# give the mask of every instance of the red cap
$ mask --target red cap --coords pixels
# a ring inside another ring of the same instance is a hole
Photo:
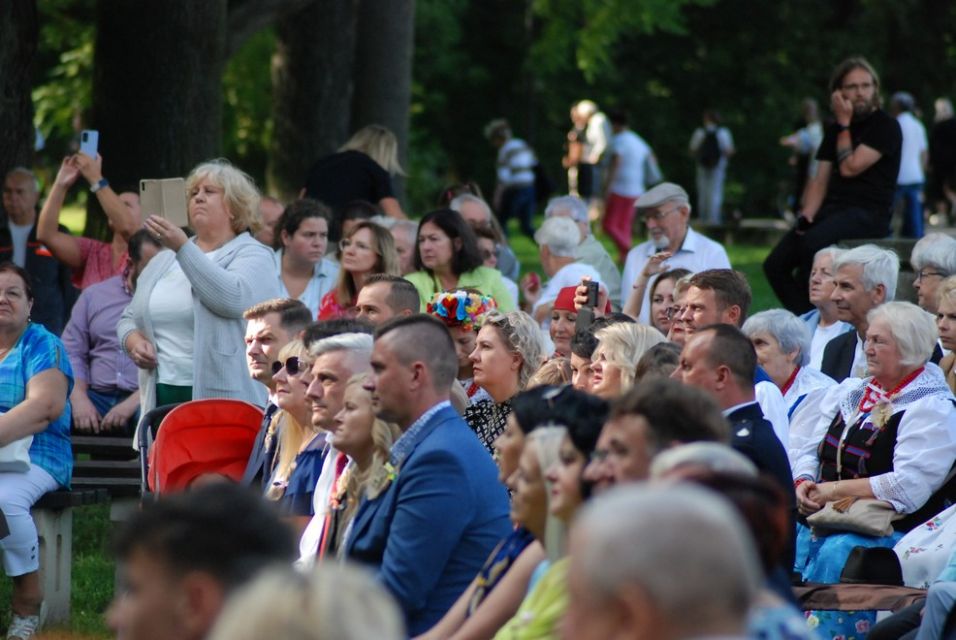
[[[572,312],[576,312],[574,304],[574,300],[576,288],[575,286],[561,288],[553,305],[553,310],[560,310]]]

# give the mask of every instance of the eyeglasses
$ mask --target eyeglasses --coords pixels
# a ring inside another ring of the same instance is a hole
[[[489,260],[495,257],[496,257],[496,255],[494,251],[488,250],[481,250],[481,255],[484,261],[485,260]]]
[[[916,282],[919,282],[926,278],[931,277],[938,277],[942,278],[947,277],[946,274],[935,271],[926,270],[922,270],[916,274]]]
[[[347,239],[343,239],[339,241],[339,249],[344,252],[344,251],[353,246],[360,251],[369,251],[377,254],[378,252],[372,247],[364,243]]]
[[[666,316],[670,321],[681,316],[687,308],[686,305],[678,305],[669,307],[666,311]]]
[[[274,376],[281,370],[285,368],[288,374],[293,376],[297,375],[308,367],[308,363],[302,360],[298,357],[293,356],[287,359],[285,362],[277,361],[272,364],[272,372]]]
[[[647,211],[642,214],[642,218],[645,222],[649,220],[654,220],[655,222],[659,222],[663,220],[666,216],[675,211],[679,210],[682,206],[677,206],[665,211]]]

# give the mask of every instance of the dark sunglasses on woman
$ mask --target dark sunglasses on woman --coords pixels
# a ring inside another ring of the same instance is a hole
[[[293,356],[287,359],[285,362],[277,361],[272,364],[272,372],[275,376],[284,367],[289,375],[298,375],[305,367],[298,357]]]

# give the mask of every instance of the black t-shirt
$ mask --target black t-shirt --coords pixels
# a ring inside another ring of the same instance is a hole
[[[364,153],[353,150],[347,150],[321,158],[312,166],[306,179],[305,188],[307,197],[313,198],[329,206],[338,214],[346,204],[356,200],[363,200],[376,204],[384,198],[393,196],[390,176],[381,166]]]
[[[851,121],[850,131],[853,149],[862,143],[881,153],[880,159],[861,174],[849,178],[841,176],[836,160],[837,156],[836,147],[838,130],[835,124],[827,127],[816,157],[820,160],[833,163],[829,184],[823,205],[847,206],[858,207],[888,215],[892,206],[901,159],[902,132],[898,122],[881,109],[878,109],[864,119]]]

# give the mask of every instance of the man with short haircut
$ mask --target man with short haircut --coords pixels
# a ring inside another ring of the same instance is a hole
[[[413,284],[403,278],[386,274],[373,274],[366,279],[365,283],[358,294],[356,304],[357,318],[368,322],[374,326],[378,326],[395,317],[412,315],[420,312],[420,298],[417,290]]]
[[[417,230],[418,226],[415,221],[406,219],[398,219],[386,216],[376,216],[373,222],[388,229],[394,241],[399,260],[402,276],[416,270],[414,263],[415,248],[417,243]]]
[[[302,335],[302,339],[306,348],[309,349],[320,340],[345,333],[362,333],[372,336],[375,328],[365,320],[361,320],[354,318],[337,318],[339,319],[323,320],[312,323],[305,328]]]
[[[31,320],[43,325],[54,334],[60,335],[68,319],[70,310],[78,294],[71,281],[71,270],[53,257],[51,253],[37,238],[37,203],[39,198],[38,181],[31,170],[18,166],[7,173],[4,180],[2,199],[6,219],[5,223],[0,223],[0,262],[10,261],[23,268],[31,275],[34,303],[31,312]],[[59,224],[60,232],[67,232],[66,228]]]
[[[696,486],[637,486],[621,487],[584,505],[570,535],[570,564],[568,574],[568,606],[562,627],[563,640],[605,640],[609,638],[630,638],[636,640],[684,640],[708,638],[727,640],[744,640],[748,614],[762,583],[762,573],[750,532],[729,503],[721,497]]]
[[[275,227],[284,210],[284,206],[278,199],[265,195],[261,197],[259,205],[259,214],[261,219],[262,225],[259,231],[255,234],[255,238],[270,248],[274,248],[275,236]]]
[[[899,269],[899,261],[895,252],[870,244],[866,244],[841,253],[833,263],[834,282],[835,286],[830,298],[835,302],[838,319],[853,325],[854,331],[849,331],[831,340],[825,347],[822,360],[821,371],[840,383],[848,377],[862,378],[867,375],[864,339],[868,325],[867,316],[870,310],[886,302],[894,301]]]
[[[563,217],[546,218],[543,224],[535,233],[535,240],[538,244],[541,266],[548,278],[547,284],[542,288],[540,284],[536,287],[526,279],[522,284],[525,300],[532,305],[531,313],[534,319],[545,326],[550,319],[551,309],[561,289],[578,286],[584,277],[601,284],[600,275],[594,267],[578,261],[575,256],[576,249],[580,242],[580,232],[577,225],[573,220]]]
[[[573,195],[567,195],[553,198],[549,201],[545,210],[545,217],[567,217],[577,223],[582,239],[575,251],[575,258],[580,262],[594,267],[599,273],[602,281],[608,289],[610,299],[614,310],[619,310],[621,275],[613,259],[604,247],[594,236],[591,230],[588,207],[582,199]]]
[[[795,506],[792,474],[784,445],[778,439],[756,400],[753,383],[757,363],[755,350],[750,341],[740,330],[730,324],[714,324],[699,329],[689,337],[682,350],[680,363],[671,378],[707,391],[717,402],[731,426],[731,446],[751,459],[759,469],[771,475],[787,495],[791,507]]]
[[[637,198],[636,211],[646,224],[650,238],[628,252],[622,276],[621,303],[623,308],[631,295],[640,295],[642,302],[638,322],[650,325],[650,278],[665,269],[684,268],[694,273],[709,269],[729,269],[731,265],[724,248],[718,243],[694,231],[689,225],[691,209],[688,194],[681,186],[671,183],[661,183]],[[643,288],[643,292],[635,292],[634,288]]]
[[[775,293],[785,308],[798,315],[813,308],[809,301],[809,279],[814,256],[818,250],[849,239],[864,238],[882,238],[888,235],[901,158],[902,135],[899,123],[880,108],[880,82],[875,70],[864,58],[854,57],[843,61],[836,68],[830,81],[831,105],[835,121],[827,126],[816,156],[818,161],[816,174],[807,184],[796,226],[783,237],[764,262],[764,271]]]
[[[244,312],[243,317],[247,321],[245,339],[247,362],[251,377],[267,387],[269,395],[262,423],[241,482],[245,486],[260,484],[265,490],[275,451],[275,436],[267,442],[267,433],[272,418],[278,408],[275,402],[275,383],[273,379],[273,371],[281,349],[300,334],[312,320],[311,312],[301,301],[287,298],[277,298],[254,305]]]
[[[312,426],[324,433],[332,429],[335,417],[343,409],[345,393],[348,382],[352,377],[369,371],[373,342],[372,335],[355,332],[332,335],[313,342],[308,349],[315,360],[312,366],[312,380],[305,393],[312,403]],[[308,568],[315,561],[332,488],[347,466],[347,457],[332,446],[326,445],[322,467],[313,495],[313,516],[299,540],[300,564]]]
[[[107,613],[108,624],[119,636],[127,640],[201,640],[207,636],[229,596],[269,566],[289,563],[294,556],[294,544],[290,533],[264,501],[240,487],[227,483],[217,483],[174,495],[164,496],[135,513],[122,529],[114,544],[126,587],[117,593]]]
[[[363,502],[355,515],[345,551],[348,558],[374,567],[380,581],[388,587],[405,613],[408,633],[413,637],[434,626],[467,587],[491,551],[510,531],[508,496],[498,479],[496,465],[468,426],[450,405],[449,394],[458,370],[453,341],[444,325],[432,317],[418,315],[395,320],[377,329],[372,359],[372,373],[367,382],[378,417],[396,423],[404,433],[392,446],[389,463],[395,470],[394,479],[378,498]]]
[[[687,290],[682,300],[684,311],[680,318],[685,334],[685,343],[701,327],[713,324],[724,323],[740,328],[746,319],[752,299],[750,286],[743,274],[729,269],[711,269],[690,276]],[[773,426],[774,431],[785,448],[789,445],[789,422],[786,405],[780,390],[761,367],[756,366],[753,384],[757,399],[763,413]]]
[[[612,402],[610,417],[603,427],[597,449],[601,452],[590,461],[584,472],[584,479],[595,483],[595,489],[603,490],[613,485],[645,480],[649,477],[650,464],[656,455],[671,447],[692,442],[729,442],[729,427],[713,399],[704,392],[668,379],[649,379],[633,387],[624,395]]]

